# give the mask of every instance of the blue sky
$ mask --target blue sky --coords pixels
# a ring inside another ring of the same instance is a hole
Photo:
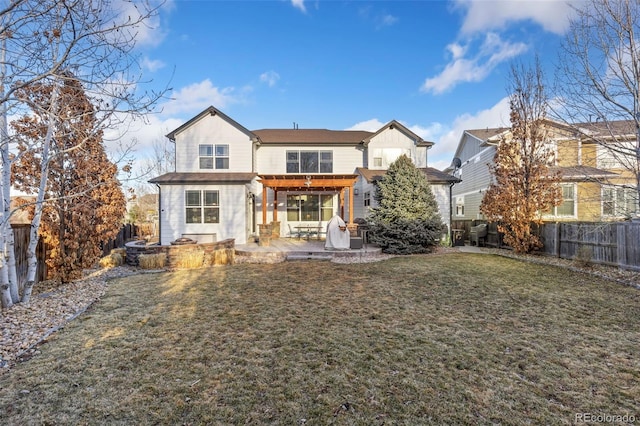
[[[559,44],[566,29],[571,10],[567,2],[554,0],[361,1],[289,0],[248,1],[170,0],[162,6],[159,17],[140,33],[138,50],[144,65],[143,80],[152,80],[145,88],[170,86],[171,90],[160,104],[161,112],[150,117],[148,126],[134,125],[124,138],[138,140],[137,159],[147,156],[150,144],[212,104],[249,129],[274,128],[292,128],[294,121],[301,128],[355,129],[376,130],[392,119],[398,120],[426,139],[437,143],[430,151],[429,165],[441,169],[449,165],[463,130],[508,125],[507,80],[512,61],[531,63],[537,53],[549,78],[553,76],[553,63],[557,60]]]

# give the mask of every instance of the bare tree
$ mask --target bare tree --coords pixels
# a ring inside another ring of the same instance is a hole
[[[544,88],[542,72],[538,61],[533,69],[528,69],[523,66],[511,66],[510,109],[511,131],[499,141],[493,163],[490,168],[493,179],[483,198],[480,209],[490,222],[498,222],[498,230],[504,234],[504,241],[518,253],[526,253],[543,245],[533,230],[533,225],[542,223],[542,213],[561,202],[561,194],[558,186],[559,176],[551,171],[555,158],[545,123],[548,105],[548,99]]]
[[[9,220],[12,213],[10,207],[11,184],[10,175],[11,166],[22,154],[11,152],[12,140],[7,128],[7,115],[24,115],[29,110],[37,111],[37,118],[46,130],[33,146],[26,146],[26,152],[38,147],[42,159],[28,254],[28,274],[21,301],[28,302],[35,279],[37,265],[35,251],[39,236],[40,220],[45,199],[49,167],[58,154],[50,149],[56,129],[62,127],[67,119],[61,106],[60,90],[71,77],[79,82],[93,106],[96,119],[94,129],[83,138],[76,139],[76,146],[67,149],[79,149],[87,139],[108,129],[116,127],[133,115],[143,115],[151,111],[162,93],[141,90],[141,67],[134,51],[137,33],[158,11],[159,4],[151,4],[149,0],[122,2],[115,0],[14,0],[0,5],[0,117],[0,143],[3,211],[0,226],[0,250],[4,250],[4,256],[0,256],[0,297],[4,308],[18,301],[12,261],[12,235]],[[30,103],[29,98],[20,96],[24,89],[36,85],[45,85],[53,89],[45,104]]]
[[[639,211],[640,193],[640,38],[640,3],[636,0],[587,0],[577,4],[576,12],[570,23],[570,29],[563,44],[557,70],[557,102],[554,108],[554,116],[570,125],[578,137],[597,145],[598,153],[598,162],[601,167],[620,170],[620,178],[610,182],[609,193],[629,194],[634,200],[623,200],[634,209],[627,216]]]

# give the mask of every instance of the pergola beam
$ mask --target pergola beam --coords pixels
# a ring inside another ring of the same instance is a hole
[[[348,223],[353,224],[353,188],[359,175],[260,175],[259,177],[263,186],[262,203],[263,223],[267,222],[267,187],[274,191],[274,208],[273,217],[275,222],[277,219],[278,195],[278,191],[303,192],[333,191],[339,193],[339,199],[341,215],[344,219],[344,207],[345,190],[349,189],[349,216]]]

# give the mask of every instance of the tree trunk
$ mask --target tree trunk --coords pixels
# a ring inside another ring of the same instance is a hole
[[[10,284],[6,283],[0,285],[0,297],[3,309],[4,308],[8,308],[12,306],[13,304],[11,297],[11,295],[9,289],[9,285]]]
[[[32,280],[28,280],[25,284],[21,302],[27,304],[29,303],[32,292],[33,287],[35,283],[36,282]]]

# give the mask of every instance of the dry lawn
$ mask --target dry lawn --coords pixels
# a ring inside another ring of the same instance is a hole
[[[270,265],[248,264],[129,277],[113,281],[101,301],[41,346],[41,353],[0,378],[0,415],[3,424],[360,424],[573,424],[576,414],[640,416],[640,290],[558,268],[487,255],[449,254],[394,258],[380,263],[338,265],[325,262],[288,262]]]

